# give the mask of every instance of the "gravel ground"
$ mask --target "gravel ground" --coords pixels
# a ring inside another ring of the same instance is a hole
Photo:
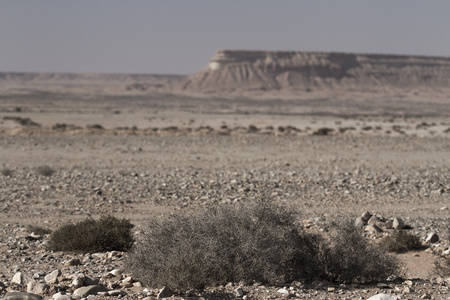
[[[48,298],[60,291],[71,294],[74,289],[72,281],[77,272],[98,279],[111,290],[121,290],[114,296],[133,298],[156,297],[158,287],[146,288],[128,278],[127,274],[112,279],[108,272],[118,268],[124,272],[123,259],[126,254],[116,252],[85,255],[70,253],[52,253],[46,251],[44,245],[49,236],[31,238],[27,225],[36,225],[54,230],[63,224],[90,216],[97,217],[106,213],[130,219],[135,225],[138,235],[148,216],[170,213],[179,210],[189,212],[205,206],[249,201],[262,197],[297,208],[305,219],[318,228],[325,222],[345,216],[355,217],[366,211],[389,218],[401,217],[421,239],[433,231],[443,238],[441,243],[419,253],[419,256],[435,255],[449,246],[445,236],[448,227],[450,200],[450,139],[444,136],[428,137],[396,136],[275,136],[271,135],[137,136],[130,135],[114,136],[92,134],[77,136],[51,134],[26,136],[0,136],[1,169],[5,175],[0,175],[0,211],[1,233],[0,293],[27,288],[11,282],[14,274],[20,271],[26,276],[44,282],[44,276],[57,269],[63,271],[56,282],[49,283],[50,289],[41,295]],[[343,286],[325,282],[297,283],[284,287],[289,292],[283,296],[282,287],[242,286],[243,296],[252,299],[260,299],[288,297],[306,299],[365,299],[378,293],[386,293],[398,296],[402,299],[450,299],[449,291],[450,281],[432,274],[417,279],[410,271],[410,281],[391,282],[386,285]],[[187,295],[194,298],[235,298],[240,291],[238,282],[229,285]],[[50,176],[44,176],[37,168],[41,166],[48,166],[56,172]],[[68,260],[79,257],[81,265],[69,266]]]

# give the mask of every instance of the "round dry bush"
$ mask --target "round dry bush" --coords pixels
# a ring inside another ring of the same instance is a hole
[[[419,249],[423,246],[421,242],[419,237],[413,234],[403,231],[395,231],[394,233],[388,236],[384,237],[381,241],[381,246],[389,252],[399,253],[403,253],[409,251]]]
[[[127,265],[130,271],[143,283],[150,286],[166,286],[174,290],[194,289],[234,282],[244,281],[249,283],[255,281],[272,284],[279,284],[303,277],[315,276],[320,268],[316,256],[319,251],[319,237],[298,231],[295,222],[295,213],[284,208],[271,204],[266,201],[261,201],[252,205],[231,207],[225,206],[210,208],[193,215],[188,215],[180,213],[170,217],[151,219],[144,237],[129,254]]]
[[[380,247],[372,243],[367,239],[363,235],[360,228],[355,227],[353,221],[349,219],[342,219],[341,221],[333,223],[330,232],[330,242],[328,247],[324,248],[321,254],[321,258],[324,268],[324,279],[335,282],[351,283],[349,282],[363,283],[385,281],[390,275],[398,275],[399,269],[399,261],[393,256],[388,254]]]
[[[444,277],[449,277],[450,275],[450,257],[442,257],[437,259],[436,260],[434,266],[434,272],[438,275]]]
[[[54,169],[47,165],[38,166],[36,170],[37,174],[44,176],[52,176],[56,171]]]
[[[1,174],[4,176],[12,176],[13,172],[11,169],[5,168],[1,170]]]
[[[68,224],[64,225],[52,233],[49,241],[47,245],[47,250],[60,251],[93,252],[102,252],[115,250],[120,251],[125,251],[130,250],[134,242],[131,231],[133,226],[127,219],[120,219],[110,216],[103,216],[98,220],[89,218],[74,224]]]

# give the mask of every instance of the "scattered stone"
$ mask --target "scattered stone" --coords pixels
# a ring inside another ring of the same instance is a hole
[[[41,300],[43,299],[42,296],[30,293],[20,292],[9,292],[11,293],[7,293],[3,299],[4,300]]]
[[[439,236],[435,233],[429,233],[426,238],[425,241],[427,243],[437,243],[439,240]]]
[[[57,293],[52,296],[52,299],[57,300],[72,300],[73,298],[69,295],[63,294],[60,292]]]
[[[121,270],[117,269],[115,269],[107,273],[106,278],[112,278],[117,277],[115,278],[120,279],[122,275],[122,274]]]
[[[402,219],[400,218],[394,218],[392,225],[392,228],[395,229],[402,229],[406,226],[405,225]]]
[[[385,283],[378,283],[377,286],[379,288],[391,288],[391,286]]]
[[[34,281],[33,279],[32,281],[28,282],[27,287],[27,292],[29,293],[38,294],[42,294],[49,290],[49,285],[44,283]]]
[[[234,292],[234,296],[238,298],[239,298],[243,297],[244,293],[244,290],[241,288],[237,288]]]
[[[128,294],[125,291],[121,290],[110,290],[112,291],[103,292],[99,292],[98,295],[101,296],[111,296],[115,297],[120,296],[125,296]]]
[[[44,277],[45,282],[48,283],[58,283],[58,278],[61,274],[61,271],[58,269],[52,272]]]
[[[394,221],[392,220],[387,220],[384,225],[385,225],[386,230],[387,229],[392,229],[393,227],[393,225]]]
[[[409,287],[405,287],[403,290],[403,293],[412,293],[415,291],[413,289]]]
[[[368,211],[364,212],[361,216],[361,219],[367,223],[367,222],[372,216],[373,215],[369,212]]]
[[[368,232],[375,233],[379,233],[383,231],[381,228],[374,224],[370,225],[367,225],[364,230]]]
[[[358,217],[355,221],[355,226],[359,227],[363,227],[363,226],[367,225],[367,223],[362,217]]]
[[[71,259],[64,264],[67,266],[77,266],[81,264],[81,260],[77,258],[73,258]]]
[[[89,295],[97,295],[97,293],[102,292],[106,292],[107,290],[107,288],[103,286],[97,285],[90,285],[92,286],[87,286],[81,287],[75,290],[73,294],[75,296],[77,296],[83,298],[88,296]]]
[[[72,281],[72,285],[75,289],[83,286],[84,284],[84,276],[82,277],[80,276],[76,278]]]
[[[84,285],[87,286],[93,285],[97,285],[99,284],[99,280],[100,279],[89,276],[85,276],[84,279]]]
[[[384,225],[384,222],[376,216],[372,216],[367,222],[368,225],[375,225],[379,227]]]
[[[23,272],[17,272],[13,277],[11,281],[12,283],[19,284],[17,285],[23,286],[27,284],[27,280],[25,276],[21,273]]]
[[[397,300],[398,298],[394,296],[392,296],[388,294],[379,294],[372,296],[366,300]]]
[[[163,287],[159,292],[157,296],[157,299],[166,298],[172,296],[173,292],[168,288],[167,287]]]

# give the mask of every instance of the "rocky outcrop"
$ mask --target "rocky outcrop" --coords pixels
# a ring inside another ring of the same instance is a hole
[[[412,89],[420,87],[447,88],[450,84],[450,57],[436,57],[395,55],[312,52],[283,52],[218,50],[205,68],[171,86],[172,90],[206,93],[230,93],[238,91],[278,91],[303,92],[318,89],[335,89],[342,88],[348,90],[379,90],[385,88],[392,89]]]

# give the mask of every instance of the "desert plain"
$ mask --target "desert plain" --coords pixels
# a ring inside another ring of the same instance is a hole
[[[308,229],[320,230],[330,220],[348,217],[355,219],[366,211],[386,219],[401,218],[424,243],[424,249],[398,255],[402,262],[403,281],[363,285],[337,285],[330,282],[298,283],[285,287],[241,286],[247,299],[286,298],[279,290],[284,287],[292,298],[317,299],[365,299],[382,292],[403,299],[449,299],[449,279],[438,276],[433,270],[434,260],[449,248],[450,176],[450,96],[444,93],[414,92],[383,94],[376,91],[339,91],[327,89],[304,93],[296,97],[235,94],[230,96],[222,94],[170,93],[165,90],[128,91],[120,80],[106,80],[97,86],[89,82],[65,79],[65,84],[21,83],[4,79],[0,86],[0,200],[0,291],[2,295],[15,290],[26,291],[28,286],[11,282],[17,271],[30,280],[44,282],[44,277],[57,269],[62,270],[58,281],[51,283],[42,296],[49,298],[58,292],[72,294],[71,282],[74,274],[81,273],[96,278],[110,290],[120,291],[96,297],[144,298],[157,296],[160,287],[145,287],[136,282],[122,283],[129,276],[122,260],[126,253],[81,254],[77,253],[54,253],[44,250],[48,236],[31,239],[30,225],[54,230],[66,223],[107,214],[131,220],[137,238],[149,217],[181,212],[188,214],[208,206],[237,204],[263,198],[297,209],[300,213],[299,220]],[[194,298],[235,299],[238,282],[189,295]],[[124,274],[122,279],[112,282],[107,273],[118,268]],[[366,233],[367,238],[377,240],[393,231],[385,230],[378,233]],[[441,239],[435,243],[426,243],[425,238],[435,232]],[[47,177],[37,170],[44,165],[55,172]],[[163,76],[150,79],[159,82],[177,80]],[[67,262],[78,257],[82,264],[72,266]]]

